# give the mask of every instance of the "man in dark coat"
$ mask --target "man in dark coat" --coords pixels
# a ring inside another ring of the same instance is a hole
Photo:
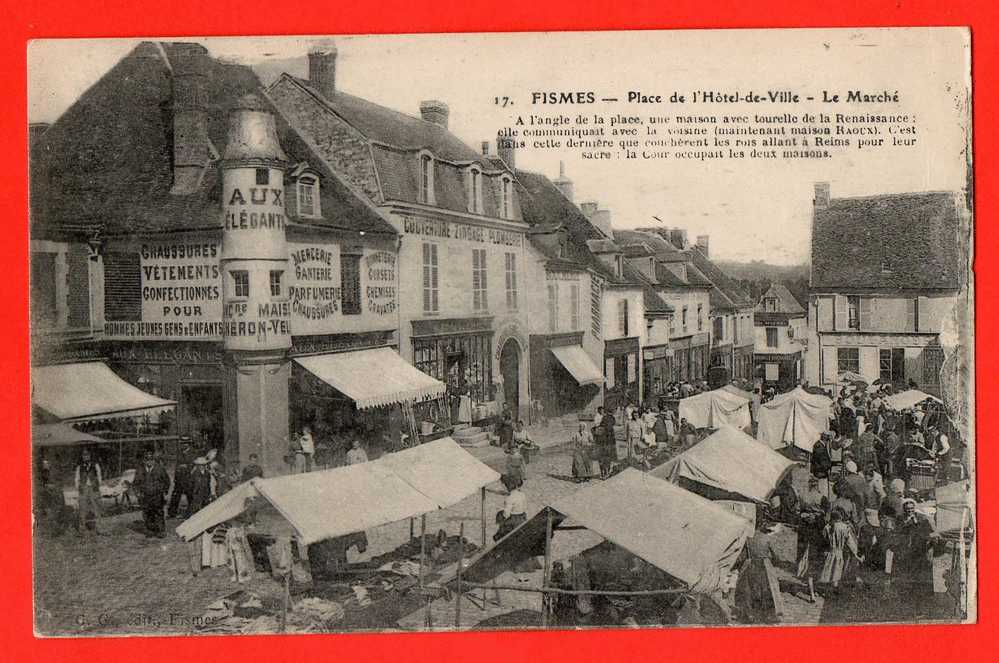
[[[828,497],[830,497],[828,481],[833,464],[830,448],[830,440],[832,436],[831,432],[827,431],[821,434],[820,438],[814,446],[811,454],[810,465],[811,475],[818,480],[818,488],[820,492]]]
[[[195,513],[200,510],[211,501],[211,485],[212,479],[208,469],[208,465],[207,460],[203,457],[199,457],[193,461],[194,469],[191,475],[191,514]]]
[[[166,495],[170,487],[170,479],[163,465],[156,461],[152,451],[146,451],[144,462],[137,470],[134,485],[139,494],[143,511],[143,517],[148,536],[165,537],[164,507],[166,503]]]
[[[610,473],[612,466],[617,459],[615,431],[615,420],[613,414],[609,412],[604,412],[601,423],[603,430],[600,458],[599,462],[601,469],[601,473],[605,477]]]
[[[168,513],[171,518],[177,517],[180,513],[180,500],[183,495],[185,499],[187,510],[190,511],[191,503],[191,479],[193,452],[189,441],[184,441],[178,455],[173,477],[173,487],[169,502]]]

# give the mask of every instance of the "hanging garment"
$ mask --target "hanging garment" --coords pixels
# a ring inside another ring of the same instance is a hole
[[[231,573],[231,579],[241,583],[249,580],[253,569],[253,556],[246,538],[245,529],[240,526],[229,528],[226,532],[226,544],[229,555],[229,566]]]

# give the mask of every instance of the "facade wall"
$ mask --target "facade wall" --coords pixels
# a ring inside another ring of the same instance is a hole
[[[710,312],[709,295],[707,290],[683,288],[685,289],[678,289],[662,289],[657,291],[660,296],[674,308],[673,323],[670,327],[670,337],[674,339],[710,331]],[[702,328],[698,329],[698,321],[697,314],[698,306],[701,307],[703,317]],[[687,307],[687,324],[683,323],[683,308]]]
[[[910,379],[923,390],[932,393],[939,393],[939,368],[943,359],[943,352],[935,334],[828,333],[819,335],[819,358],[822,384],[829,386],[836,384],[839,370],[854,370],[870,382],[879,379],[896,379],[907,384]],[[848,362],[856,361],[855,365],[843,365],[840,360],[841,356]],[[847,349],[842,356],[840,352],[841,348]]]
[[[956,294],[915,291],[901,294],[896,293],[888,294],[860,295],[859,331],[886,332],[937,332],[941,330],[944,318],[956,302]],[[848,331],[848,293],[840,294],[820,294],[812,297],[818,308],[818,332]]]
[[[794,318],[785,318],[779,321],[772,319],[769,324],[761,319],[754,328],[755,340],[754,351],[761,354],[790,354],[803,351],[803,340],[807,337],[806,319],[802,316]],[[767,342],[767,329],[776,329],[777,346],[770,346]]]

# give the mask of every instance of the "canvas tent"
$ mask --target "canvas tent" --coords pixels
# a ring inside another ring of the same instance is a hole
[[[723,387],[679,400],[679,417],[685,419],[697,428],[719,428],[726,425],[742,428],[751,425],[750,404],[751,400],[750,396],[740,396]]]
[[[499,479],[499,474],[470,455],[451,438],[442,439],[384,456],[374,461],[329,470],[270,478],[257,478],[238,486],[190,517],[175,530],[184,540],[191,540],[209,528],[237,516],[245,510],[247,498],[262,497],[289,523],[304,545],[365,530],[448,507]]]
[[[810,453],[821,433],[828,428],[831,405],[830,399],[820,395],[809,393],[797,386],[794,390],[777,396],[761,406],[758,416],[757,439],[775,449],[792,446]]]
[[[472,558],[462,576],[469,582],[486,582],[514,564],[518,556],[541,554],[546,550],[546,521],[550,518],[553,532],[586,529],[647,562],[665,573],[692,592],[709,594],[719,588],[737,560],[751,531],[749,522],[723,507],[681,488],[637,470],[630,468],[605,481],[588,485],[571,494],[556,500],[492,547]]]
[[[765,504],[795,463],[777,453],[765,444],[732,427],[726,426],[665,463],[651,470],[650,474],[714,499],[742,499]]]
[[[936,403],[942,403],[942,401],[936,397],[918,390],[907,390],[896,394],[892,395],[885,398],[886,405],[891,409],[898,411],[904,410],[915,406],[928,400],[934,401]]]
[[[89,445],[106,443],[104,439],[82,432],[78,431],[68,424],[58,423],[51,424],[33,424],[32,429],[32,447],[61,447]]]

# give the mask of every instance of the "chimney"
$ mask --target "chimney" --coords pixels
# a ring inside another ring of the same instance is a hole
[[[240,98],[230,112],[226,147],[223,159],[228,162],[238,161],[264,163],[286,162],[287,158],[280,145],[273,113],[255,94],[247,94]]]
[[[510,171],[514,171],[516,167],[515,158],[515,143],[513,140],[506,138],[497,138],[497,151],[499,156],[505,163]]]
[[[613,239],[613,234],[610,210],[604,209],[599,209],[594,212],[590,218],[591,223],[608,238]]]
[[[709,235],[698,235],[696,239],[696,245],[706,257],[710,257],[709,250]]]
[[[572,202],[574,198],[574,189],[572,180],[566,177],[565,172],[564,162],[560,161],[559,166],[559,177],[554,182],[555,185],[570,202]]]
[[[483,156],[488,156],[490,148],[490,141],[482,141],[481,146],[481,152]]]
[[[813,204],[815,208],[825,208],[829,206],[830,200],[830,183],[826,182],[817,182],[814,186],[814,197]]]
[[[583,214],[587,219],[591,219],[593,215],[598,209],[598,203],[595,201],[587,201],[580,204],[580,209]]]
[[[669,239],[675,248],[682,250],[687,248],[687,233],[685,229],[676,228],[669,231]]]
[[[206,101],[205,79],[207,75],[208,53],[205,47],[196,43],[176,43],[173,61],[173,162],[174,180],[171,192],[176,194],[191,193],[199,186],[203,172],[213,154],[208,132],[208,115]]]
[[[324,40],[314,45],[308,53],[309,79],[310,85],[328,99],[332,98],[336,91],[336,61],[338,52],[335,43],[331,40]]]
[[[438,100],[426,100],[420,102],[420,112],[423,120],[436,124],[446,129],[448,128],[449,108],[445,102]]]

